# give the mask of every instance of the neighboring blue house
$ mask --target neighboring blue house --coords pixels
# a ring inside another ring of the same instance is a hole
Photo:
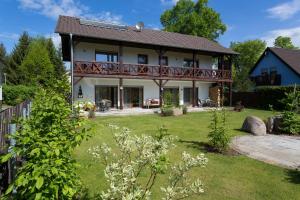
[[[279,85],[283,86],[296,84],[300,84],[300,50],[292,50],[280,48],[274,48],[268,47],[255,65],[250,72],[251,80],[255,82],[257,86],[266,85]]]

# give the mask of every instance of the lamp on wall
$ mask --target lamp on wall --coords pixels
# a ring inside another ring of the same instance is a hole
[[[79,98],[83,98],[83,94],[81,86],[79,86],[78,97]]]

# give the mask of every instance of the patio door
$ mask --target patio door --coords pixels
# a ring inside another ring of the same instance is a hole
[[[171,100],[174,105],[179,105],[179,88],[177,87],[166,87],[168,88],[164,88],[163,91],[164,100],[165,102],[166,94],[169,93],[171,94]]]
[[[143,87],[124,87],[124,106],[128,108],[137,107],[143,107]]]
[[[118,90],[117,86],[95,86],[95,102],[98,106],[99,105],[101,100],[110,100],[111,102],[111,106],[117,108],[118,96]]]
[[[192,92],[193,88],[184,88],[184,92],[183,90],[184,96],[184,104],[187,105],[192,105],[193,101],[193,94]],[[198,88],[195,88],[195,102],[198,102]]]

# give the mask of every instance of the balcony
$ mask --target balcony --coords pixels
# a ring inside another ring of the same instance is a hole
[[[217,70],[196,68],[180,67],[163,66],[155,65],[133,64],[128,64],[124,63],[122,64],[115,62],[95,62],[79,61],[74,62],[74,77],[96,77],[119,78],[149,79],[179,80],[192,80],[209,81],[213,81],[232,82],[231,74],[231,70]]]
[[[279,74],[263,74],[265,75],[260,75],[252,77],[251,76],[251,80],[255,83],[256,86],[277,86],[281,85],[281,75]]]

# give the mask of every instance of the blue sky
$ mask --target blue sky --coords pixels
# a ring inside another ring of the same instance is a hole
[[[59,14],[88,18],[99,19],[131,25],[139,21],[143,21],[148,28],[158,29],[161,28],[160,21],[160,16],[162,12],[175,4],[177,0],[77,0],[1,0],[0,13],[0,42],[4,43],[8,51],[12,49],[22,31],[27,31],[32,35],[39,35],[52,37],[55,43],[59,44],[59,38],[54,32],[57,18]],[[268,45],[272,45],[274,38],[280,35],[292,37],[294,43],[300,47],[300,0],[210,0],[209,5],[221,14],[221,18],[228,28],[227,32],[219,38],[219,42],[225,46],[229,46],[231,41],[241,41],[259,38],[267,41]]]

